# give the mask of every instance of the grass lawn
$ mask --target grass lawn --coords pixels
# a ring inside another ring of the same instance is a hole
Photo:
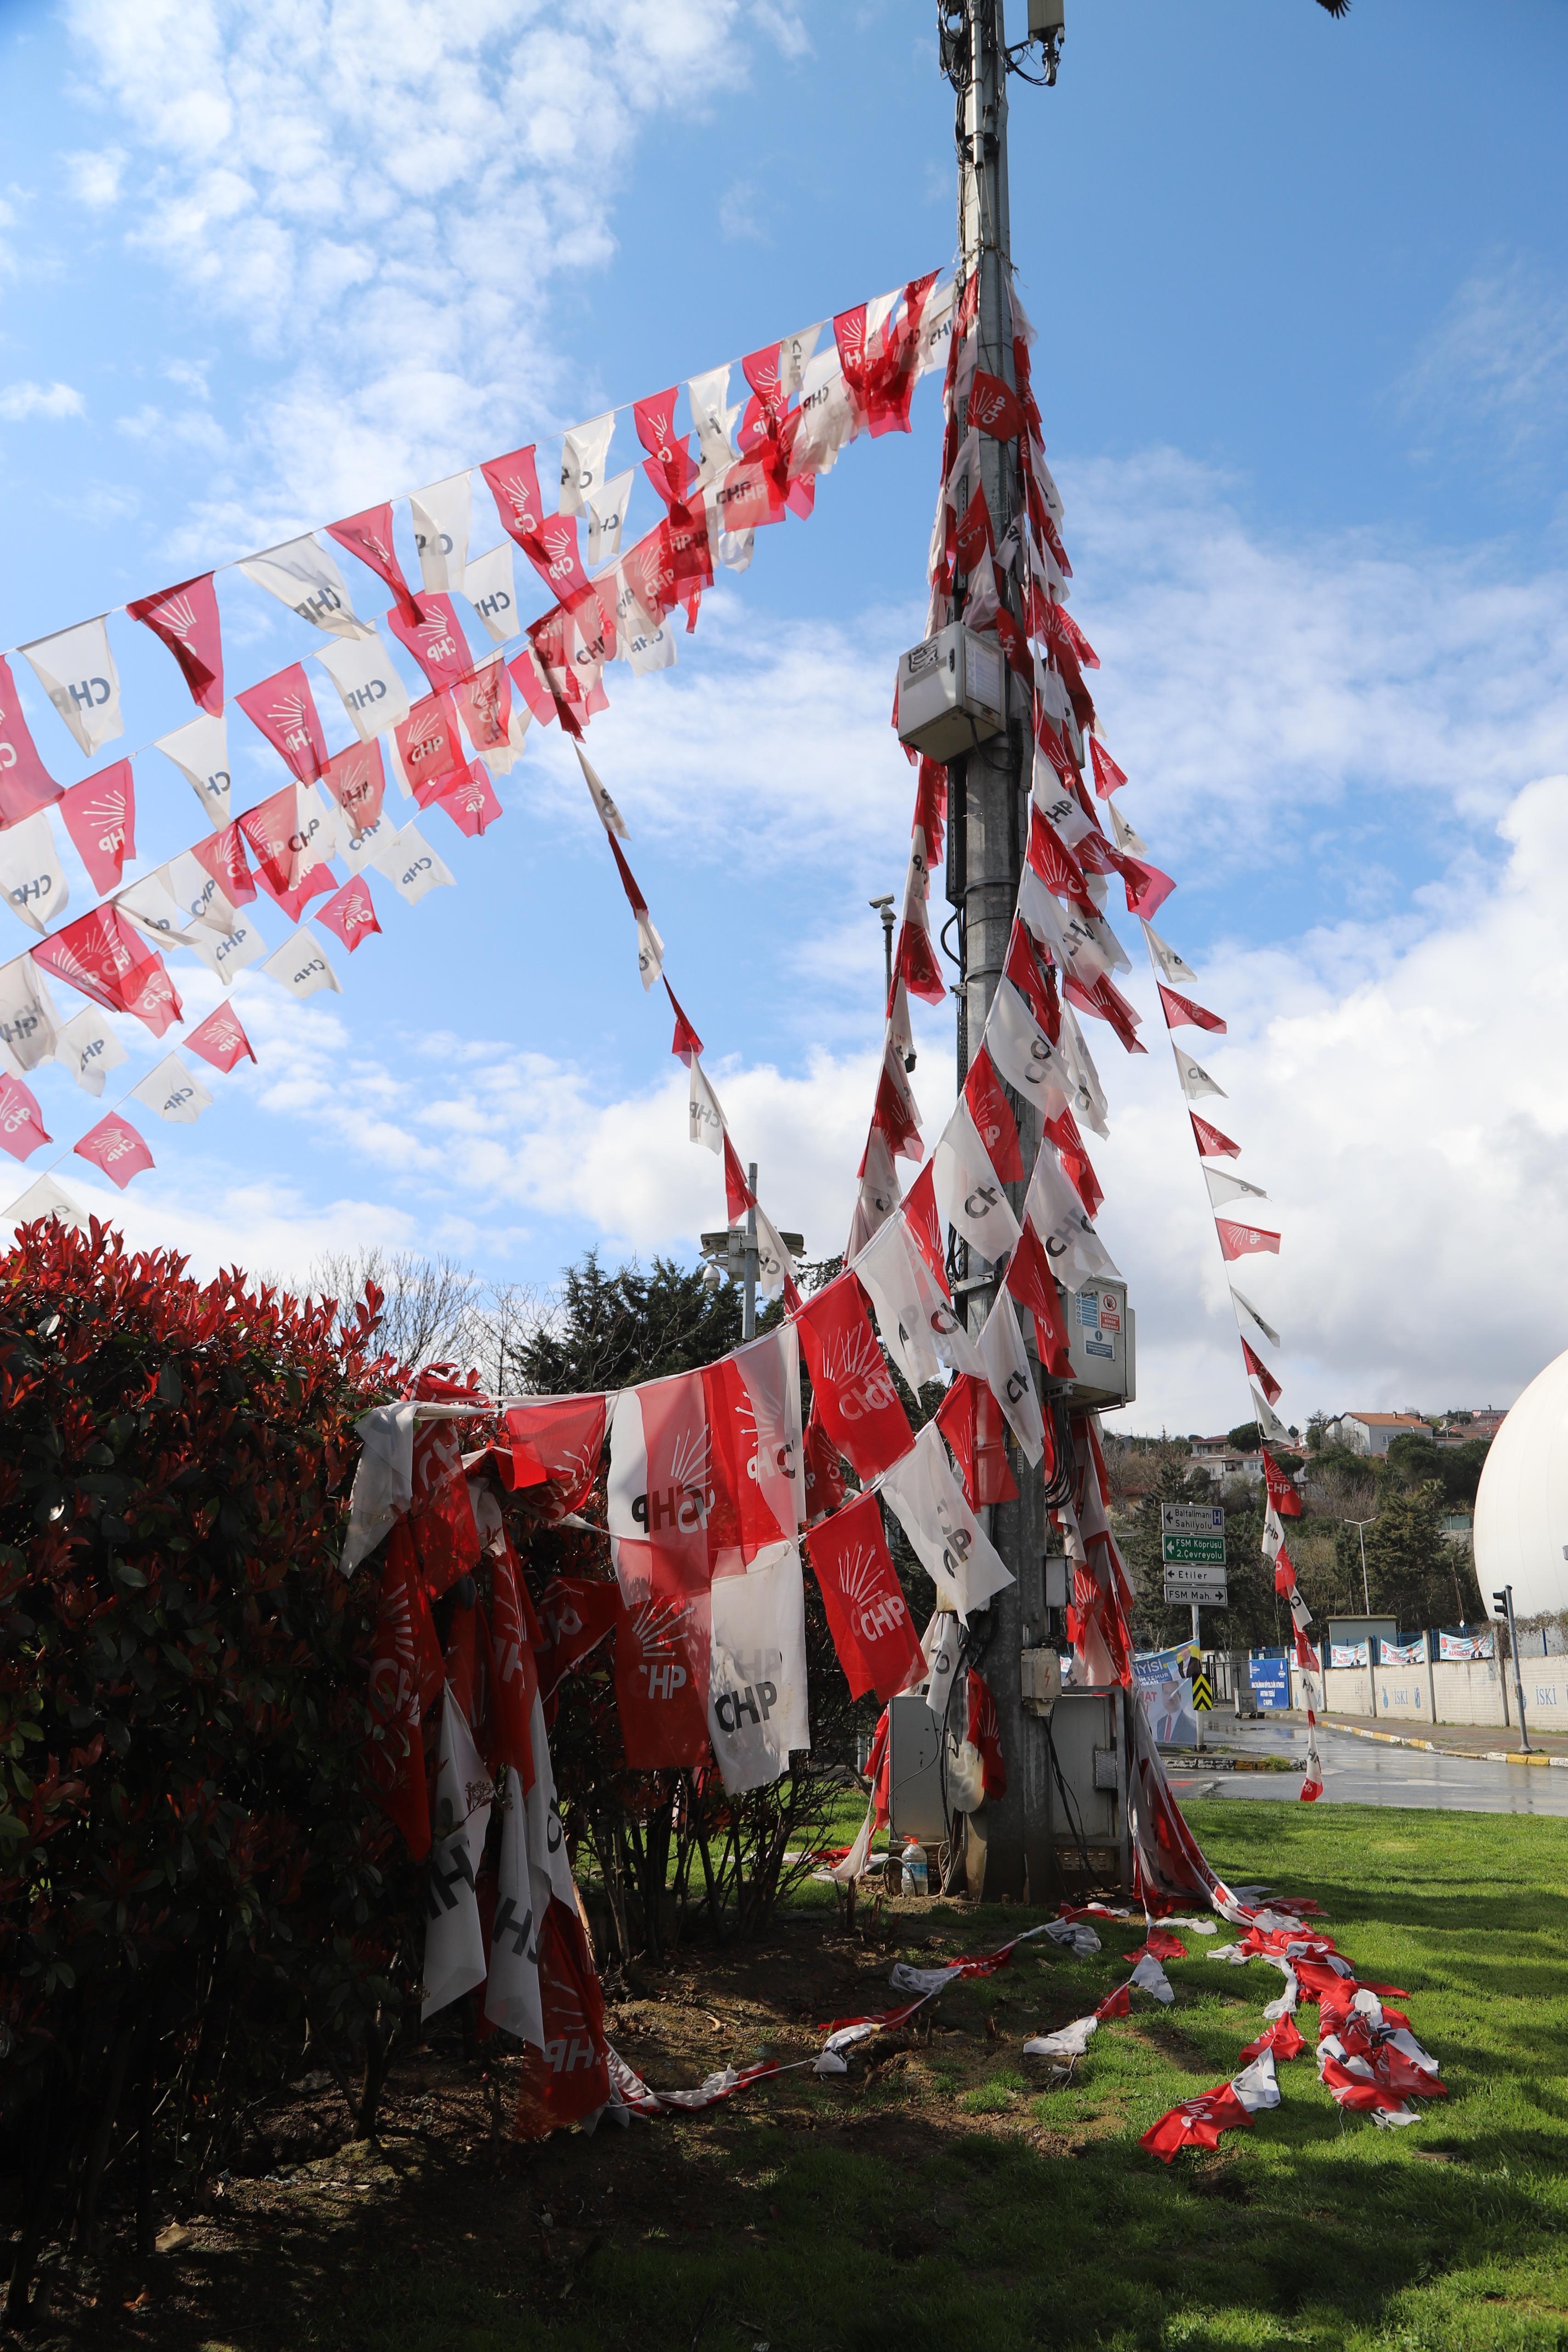
[[[1280,2070],[1284,2104],[1209,2156],[1185,2154],[1167,2170],[1136,2139],[1165,2108],[1229,2076],[1281,1981],[1272,1969],[1206,1961],[1198,1937],[1169,1969],[1177,2003],[1104,2026],[1066,2087],[1044,2090],[1019,2044],[1094,2005],[1140,1937],[1112,1926],[1103,1953],[1082,1963],[1036,1945],[991,1979],[955,1987],[936,2005],[932,2030],[888,2038],[836,2082],[792,2074],[706,2116],[559,2137],[540,2150],[504,2147],[474,2089],[460,2137],[407,2128],[407,2116],[441,2110],[428,2074],[402,2084],[382,2147],[318,2160],[280,2186],[230,2184],[223,2242],[193,2216],[193,2261],[145,2340],[211,2347],[320,2345],[401,2352],[590,2352],[628,2345],[656,2352],[837,2352],[1056,2346],[1152,2352],[1172,2347],[1537,2347],[1568,2346],[1568,1824],[1544,1819],[1214,1802],[1189,1809],[1197,1834],[1222,1872],[1315,1897],[1360,1974],[1405,1986],[1416,2034],[1440,2060],[1450,2095],[1403,2134],[1340,2113],[1319,2084],[1310,2054]],[[803,1907],[766,1950],[688,1956],[616,2001],[612,2036],[655,2084],[692,2083],[724,2060],[810,2052],[812,2019],[887,2003],[887,1962],[995,1945],[1026,1915],[906,1901],[852,1943],[818,1906]]]

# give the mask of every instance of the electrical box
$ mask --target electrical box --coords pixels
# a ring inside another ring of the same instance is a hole
[[[1046,1646],[1025,1647],[1021,1653],[1021,1694],[1026,1710],[1037,1716],[1049,1715],[1061,1690],[1061,1661],[1057,1652]]]
[[[998,636],[973,632],[956,622],[900,656],[898,667],[898,731],[901,741],[939,762],[946,762],[1000,731],[1006,723],[1006,664]]]
[[[1048,34],[1064,32],[1064,0],[1029,0],[1029,38],[1035,39]]]
[[[1047,1554],[1043,1559],[1042,1566],[1045,1607],[1061,1611],[1068,1606],[1071,1598],[1071,1580],[1069,1562],[1064,1554]]]
[[[1127,1302],[1127,1286],[1124,1281],[1103,1278],[1085,1283],[1077,1292],[1061,1291],[1061,1305],[1067,1328],[1073,1379],[1067,1401],[1076,1409],[1115,1410],[1135,1399],[1135,1318]]]
[[[943,1804],[940,1727],[922,1694],[906,1693],[896,1696],[889,1702],[889,1825],[896,1837],[924,1843],[941,1843],[949,1834]]]

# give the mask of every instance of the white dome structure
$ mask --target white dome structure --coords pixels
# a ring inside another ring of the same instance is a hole
[[[1542,1371],[1511,1408],[1488,1453],[1479,1486],[1474,1522],[1474,1551],[1479,1581],[1490,1612],[1491,1591],[1511,1582],[1516,1615],[1527,1619],[1568,1610],[1568,1353],[1562,1354]]]

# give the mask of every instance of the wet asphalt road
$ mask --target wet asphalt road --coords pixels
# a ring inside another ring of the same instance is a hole
[[[1427,1809],[1568,1815],[1568,1769],[1500,1764],[1383,1745],[1320,1726],[1319,1741],[1324,1784],[1322,1806],[1337,1801]],[[1171,1785],[1177,1798],[1224,1798],[1250,1801],[1297,1801],[1301,1772],[1213,1771],[1167,1759]],[[1305,1761],[1305,1726],[1288,1722],[1240,1723],[1218,1714],[1209,1719],[1214,1742],[1246,1752],[1281,1755]]]

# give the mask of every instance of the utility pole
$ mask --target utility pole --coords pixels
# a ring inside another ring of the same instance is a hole
[[[982,1671],[997,1703],[1008,1792],[971,1818],[967,1875],[971,1894],[1046,1901],[1056,1883],[1047,1726],[1022,1704],[1022,1639],[1026,1583],[1044,1560],[1046,1527],[1042,1475],[1009,1445],[1019,1498],[990,1507],[990,1538],[1016,1580],[971,1620],[965,1653]],[[1004,966],[1028,835],[1033,737],[1026,697],[1010,678],[1009,726],[950,764],[946,895],[956,914],[961,955],[956,1075],[961,1090]],[[938,0],[941,61],[957,97],[959,245],[965,276],[977,276],[977,366],[1016,389],[1011,312],[1008,163],[1008,63],[1003,0]],[[1017,446],[980,433],[977,465],[995,540],[999,542],[1025,502]],[[997,1271],[959,1244],[955,1297],[970,1330],[977,1335],[997,1293]],[[1036,1113],[1009,1089],[1026,1169],[1031,1167],[1041,1136]],[[1016,583],[1000,571],[997,584],[1021,623]],[[1020,1218],[1024,1186],[1007,1188]],[[1050,77],[1054,79],[1054,33],[1046,45]],[[1030,0],[1031,30],[1041,1]],[[960,510],[973,486],[960,489]],[[968,422],[960,409],[959,439]]]

